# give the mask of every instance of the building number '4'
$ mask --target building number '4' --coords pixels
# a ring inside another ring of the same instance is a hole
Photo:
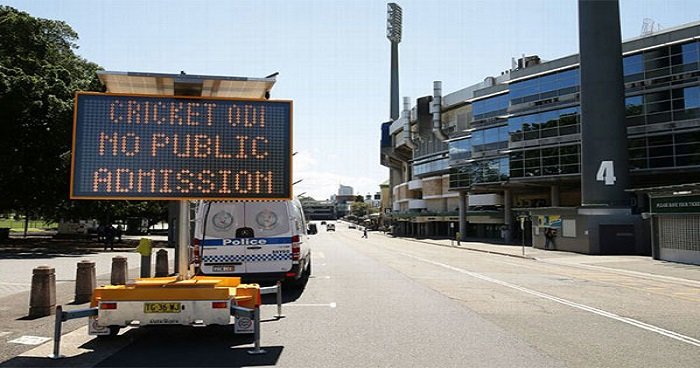
[[[596,179],[598,181],[603,181],[607,185],[614,185],[616,180],[614,173],[614,165],[613,161],[602,161],[597,172]]]

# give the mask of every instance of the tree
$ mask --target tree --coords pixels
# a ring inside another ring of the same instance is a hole
[[[0,122],[0,180],[0,211],[18,211],[27,215],[43,215],[54,211],[68,198],[69,162],[72,132],[73,96],[79,90],[100,90],[101,86],[96,74],[98,66],[83,59],[76,54],[78,35],[65,22],[31,17],[26,13],[7,6],[0,6]]]
[[[362,217],[367,215],[369,206],[367,203],[361,202],[356,202],[358,201],[351,203],[350,208],[351,213],[356,216],[358,217]]]

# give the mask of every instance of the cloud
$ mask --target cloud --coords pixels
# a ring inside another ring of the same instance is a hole
[[[353,187],[355,194],[362,195],[369,193],[373,194],[379,191],[379,184],[387,178],[382,178],[382,174],[377,174],[365,170],[360,174],[347,172],[343,172],[344,169],[332,163],[339,162],[335,154],[322,154],[320,149],[315,148],[310,151],[299,150],[294,157],[294,172],[293,181],[302,180],[298,184],[294,185],[293,190],[294,195],[304,194],[319,200],[329,199],[331,195],[337,194],[339,185],[341,184]],[[322,160],[316,159],[318,157],[326,157]],[[323,166],[319,163],[325,163]],[[371,175],[375,174],[375,178]]]

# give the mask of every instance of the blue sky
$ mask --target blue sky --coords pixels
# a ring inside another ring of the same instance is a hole
[[[149,1],[41,0],[8,1],[0,0],[0,4],[9,5],[39,17],[66,21],[80,36],[78,54],[108,70],[192,74],[258,77],[280,72],[271,98],[294,99],[294,150],[298,152],[294,162],[294,180],[304,180],[295,186],[295,194],[305,193],[324,200],[337,191],[338,183],[353,186],[359,195],[379,191],[378,184],[388,179],[388,169],[379,165],[380,123],[389,119],[389,42],[386,38],[386,2],[370,0],[204,1],[154,0]],[[537,54],[546,61],[578,53],[577,0],[461,0],[397,1],[403,10],[403,37],[400,47],[400,95],[415,98],[432,94],[433,80],[443,80],[443,93],[451,93],[508,69],[514,56]],[[666,28],[700,20],[698,0],[620,0],[622,36],[627,39],[639,36],[644,18],[649,18]]]

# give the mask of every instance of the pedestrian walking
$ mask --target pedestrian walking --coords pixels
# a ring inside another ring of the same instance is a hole
[[[362,238],[368,238],[367,230],[365,227],[363,230],[363,234]]]
[[[556,230],[555,230],[551,228],[547,228],[544,233],[545,237],[545,242],[544,249],[547,250],[554,250],[555,248],[555,244],[554,239],[556,235]]]
[[[106,251],[109,246],[111,251],[115,250],[114,249],[114,241],[116,234],[116,229],[110,224],[105,227],[104,232],[104,250]]]

